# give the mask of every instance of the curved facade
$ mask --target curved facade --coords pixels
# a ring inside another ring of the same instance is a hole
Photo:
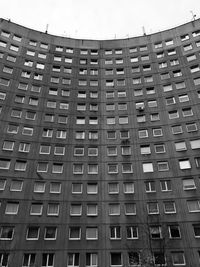
[[[200,19],[169,30],[144,36],[120,40],[111,40],[101,41],[72,39],[54,36],[23,27],[8,21],[1,19],[0,26],[0,161],[0,266],[22,267],[33,266],[75,267],[158,266],[177,266],[198,267],[200,262],[200,116]]]

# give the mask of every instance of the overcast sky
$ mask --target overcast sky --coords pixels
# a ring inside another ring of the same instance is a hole
[[[200,16],[200,0],[124,0],[0,0],[1,5],[0,10],[0,17],[10,19],[14,22],[44,32],[48,23],[48,32],[51,34],[83,39],[105,39],[124,38],[138,36],[143,34],[143,26],[147,34],[174,27],[192,20],[192,12],[198,19]]]

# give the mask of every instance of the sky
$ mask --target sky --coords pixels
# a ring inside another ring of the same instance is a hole
[[[143,33],[149,34],[178,26],[192,20],[194,15],[200,19],[200,0],[124,0],[0,0],[0,17],[6,19],[10,19],[11,21],[29,28],[44,32],[48,27],[48,33],[55,35],[81,39],[94,39],[101,40],[106,39],[125,38],[143,35]]]

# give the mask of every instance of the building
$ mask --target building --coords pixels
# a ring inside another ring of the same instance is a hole
[[[81,40],[55,36],[29,29],[1,18],[0,28],[0,163],[0,265],[4,267],[52,266],[57,267],[85,267],[174,266],[198,267],[200,262],[200,20],[196,20],[168,30],[149,35],[119,40]]]

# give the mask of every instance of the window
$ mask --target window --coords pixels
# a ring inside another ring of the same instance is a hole
[[[24,96],[16,95],[15,98],[15,102],[18,103],[23,104],[25,99],[25,97]]]
[[[0,169],[9,169],[10,167],[10,160],[6,159],[0,159]]]
[[[140,264],[140,257],[139,252],[135,252],[131,251],[132,252],[128,252],[128,262],[129,266],[139,266]]]
[[[0,191],[3,191],[5,188],[6,184],[6,180],[4,179],[0,179]]]
[[[69,117],[65,116],[59,115],[58,118],[58,123],[63,124],[67,124],[68,118]]]
[[[175,98],[173,97],[168,97],[170,98],[166,98],[166,105],[171,105],[176,103]]]
[[[64,155],[65,153],[65,147],[61,146],[55,146],[54,151],[54,155]]]
[[[119,124],[128,124],[128,117],[126,116],[122,116],[124,117],[119,117]]]
[[[89,266],[94,267],[98,265],[98,255],[95,253],[86,253],[86,266],[88,267]]]
[[[76,120],[76,124],[81,125],[85,124],[85,118],[83,117],[77,117]]]
[[[170,60],[170,64],[171,66],[175,66],[179,64],[179,60],[177,59],[172,59],[174,60]],[[181,74],[180,76],[182,76]]]
[[[191,169],[191,164],[189,160],[190,159],[183,159],[179,160],[179,165],[180,169],[184,170],[187,169]]]
[[[0,253],[0,263],[2,267],[7,267],[8,266],[9,258],[9,254],[7,253]]]
[[[79,253],[68,253],[68,257],[67,264],[68,267],[78,267],[79,265]]]
[[[16,215],[18,212],[19,207],[19,203],[13,202],[8,202],[6,205],[5,214],[14,215]]]
[[[42,154],[50,154],[51,146],[47,145],[40,145],[40,148],[39,153]]]
[[[166,265],[165,256],[163,252],[153,252],[154,262],[156,266],[165,266]]]
[[[164,207],[164,212],[167,214],[171,214],[176,213],[176,209],[175,202],[173,201],[167,201],[163,203]]]
[[[43,253],[42,256],[42,267],[53,267],[54,265],[54,254],[52,253]]]
[[[31,90],[31,91],[36,93],[40,93],[41,89],[41,87],[36,85],[32,85]]]
[[[23,181],[19,180],[12,180],[11,183],[10,187],[10,191],[17,192],[18,192],[22,191],[23,183]]]
[[[45,137],[50,137],[50,139],[53,135],[53,130],[51,129],[43,129],[43,131],[42,136]]]
[[[89,140],[97,140],[98,138],[98,132],[96,131],[89,131],[89,132],[88,136]]]
[[[150,226],[150,230],[149,228],[150,232],[150,235],[152,239],[158,239],[162,238],[161,227],[159,226]]]
[[[161,191],[165,192],[170,191],[172,191],[172,185],[170,180],[162,180],[161,182],[160,180]]]
[[[136,204],[134,203],[125,203],[125,207],[124,205],[125,211],[125,215],[136,215]]]
[[[168,171],[169,169],[168,162],[165,162],[164,161],[156,163],[158,164],[158,171]]]
[[[183,46],[183,49],[185,52],[193,49],[192,45],[190,44],[186,44],[188,45]]]
[[[164,92],[168,92],[173,90],[173,88],[171,84],[166,84],[168,85],[163,85],[163,90]]]
[[[36,116],[36,113],[35,112],[27,111],[26,113],[26,117],[25,118],[29,120],[35,120]]]
[[[187,57],[187,61],[190,62],[197,59],[196,55],[194,54],[189,55]]]
[[[97,125],[98,123],[98,118],[96,117],[89,117],[89,124],[92,125]]]
[[[82,186],[83,188],[82,184],[83,183],[72,183],[72,194],[82,194]]]
[[[14,73],[13,72],[13,68],[7,67],[9,66],[4,66],[3,71],[4,72],[10,74]]]
[[[122,111],[123,110],[127,110],[127,103],[118,103],[118,110]]]
[[[18,171],[26,171],[27,163],[28,162],[22,161],[16,161],[15,166],[15,170]]]
[[[176,151],[182,151],[187,150],[186,144],[183,140],[182,142],[177,142],[175,143],[175,147]]]
[[[45,182],[42,182],[38,181],[34,183],[34,193],[44,193],[45,191]]]
[[[57,130],[56,134],[56,138],[62,139],[66,139],[67,133],[65,130]],[[53,130],[49,130],[52,131],[53,134]]]
[[[159,121],[160,119],[159,113],[155,113],[151,114],[151,121]]]
[[[13,134],[17,134],[18,132],[19,126],[11,124],[9,124],[7,128],[7,133]],[[0,169],[1,167],[1,158],[0,160]]]
[[[174,119],[179,118],[179,114],[177,110],[172,111],[168,112],[169,118],[170,119]]]
[[[186,264],[185,261],[185,257],[183,252],[178,252],[178,251],[176,252],[171,252],[172,258],[172,262],[174,266],[184,265]]]
[[[43,205],[40,203],[33,203],[31,204],[30,215],[42,215]]]
[[[88,156],[98,156],[98,148],[92,147],[88,147]]]
[[[153,130],[153,136],[155,137],[162,136],[163,135],[162,128],[156,128],[154,129]]]
[[[87,194],[97,194],[98,192],[98,184],[94,183],[90,183],[88,184],[87,185]]]
[[[138,133],[139,134],[139,138],[147,138],[148,136],[148,130],[139,130]]]
[[[40,228],[37,226],[31,226],[29,227],[28,227],[26,235],[26,239],[29,240],[38,240],[39,236]]]
[[[143,168],[143,172],[146,173],[153,172],[153,164],[151,163],[144,163],[142,164]]]
[[[120,204],[116,203],[111,203],[113,204],[109,204],[109,215],[113,216],[120,215]]]
[[[55,116],[54,114],[45,114],[44,117],[44,121],[49,122],[54,122]]]
[[[85,139],[85,132],[80,131],[76,132],[76,136],[75,134],[76,139],[83,139],[81,140]]]
[[[193,227],[194,234],[195,238],[200,238],[200,224],[194,224]]]
[[[107,123],[108,125],[115,124],[115,117],[108,117],[107,119]]]
[[[4,141],[3,146],[3,150],[12,151],[13,151],[14,147],[14,143],[16,142],[10,141]]]
[[[121,149],[122,151],[122,155],[127,156],[131,155],[131,147],[129,146],[122,146]]]
[[[177,89],[179,89],[177,90],[182,89],[186,87],[185,82],[177,82],[179,83],[175,83],[176,90]]]
[[[86,240],[97,240],[98,238],[98,228],[96,227],[86,227]]]
[[[97,216],[98,214],[98,208],[97,204],[88,204],[87,207],[87,216]]]
[[[69,239],[72,240],[80,240],[81,238],[81,228],[76,226],[72,226],[74,227],[70,227],[69,230]]]
[[[134,226],[127,226],[126,229],[126,238],[129,239],[138,239],[138,227]]]
[[[32,136],[33,134],[33,128],[27,127],[23,127],[22,132],[23,136],[24,135]]]
[[[183,117],[186,117],[194,115],[193,114],[192,108],[186,108],[182,109],[182,111]]]
[[[0,77],[0,85],[7,86],[9,86],[10,82],[10,80],[6,79]]]
[[[127,194],[133,194],[134,192],[134,183],[132,182],[124,182],[124,193]]]
[[[2,226],[0,230],[0,240],[11,240],[13,239],[14,231],[14,227],[10,226]]]
[[[118,164],[108,164],[108,173],[110,174],[114,174],[118,173]]]
[[[35,261],[36,255],[35,253],[25,253],[23,257],[23,260],[22,267],[30,267],[35,265]]]
[[[160,69],[168,67],[167,66],[167,62],[161,62],[160,64],[159,62],[159,67]]]
[[[181,236],[180,227],[177,225],[170,225],[169,227],[168,225],[169,237],[172,239],[176,239],[181,238]]]
[[[155,146],[154,144],[155,152],[158,153],[165,153],[166,152],[165,147],[165,145],[163,144],[156,144]]]
[[[82,214],[82,205],[80,204],[71,204],[70,211],[70,216],[81,216]]]
[[[189,101],[189,96],[186,94],[178,96],[180,104],[181,103]]]
[[[54,194],[58,194],[61,193],[61,183],[59,182],[51,182],[50,185],[50,193]]]
[[[132,165],[131,163],[122,163],[122,173],[132,173],[133,172]]]
[[[183,132],[182,127],[181,125],[175,125],[177,126],[172,126],[172,133],[175,134],[179,134]]]
[[[16,52],[20,51],[19,50],[19,47],[11,44],[10,46],[10,50]]]
[[[89,164],[88,167],[88,174],[98,174],[98,165],[96,164]]]
[[[44,239],[47,240],[55,240],[57,236],[57,227],[51,226],[47,226],[49,227],[45,227]]]
[[[146,121],[146,116],[144,115],[137,115],[137,121],[138,123],[142,123]]]
[[[83,174],[83,164],[74,164],[73,167],[73,173],[76,174]]]
[[[61,163],[53,163],[52,168],[52,173],[58,173],[56,174],[63,173],[63,164]]]
[[[121,230],[120,226],[111,226],[110,229],[110,239],[121,239]]]
[[[111,266],[122,266],[122,256],[120,252],[111,252],[110,255]]]
[[[109,183],[108,186],[108,193],[111,194],[119,194],[119,184],[117,183]]]
[[[156,192],[155,183],[154,181],[147,181],[149,182],[145,182],[145,190],[147,193],[151,193]]]
[[[199,149],[200,147],[200,139],[195,139],[197,140],[191,140],[190,143],[192,149]]]
[[[190,213],[195,212],[200,212],[200,204],[199,200],[188,200],[187,203],[188,208],[189,212],[192,212]]]
[[[148,214],[159,214],[159,207],[157,202],[150,202],[146,204],[148,205],[147,206]]]
[[[188,132],[192,132],[197,131],[197,127],[196,123],[190,123],[186,124],[187,133]]]
[[[164,73],[160,74],[161,81],[162,80],[169,79],[170,78],[170,74],[167,72],[168,73]]]
[[[177,71],[173,71],[173,76],[176,77],[181,77],[182,75],[182,74],[181,70],[175,70]]]
[[[59,204],[55,203],[50,203],[49,205],[48,203],[47,214],[49,216],[58,216],[59,214]]]

